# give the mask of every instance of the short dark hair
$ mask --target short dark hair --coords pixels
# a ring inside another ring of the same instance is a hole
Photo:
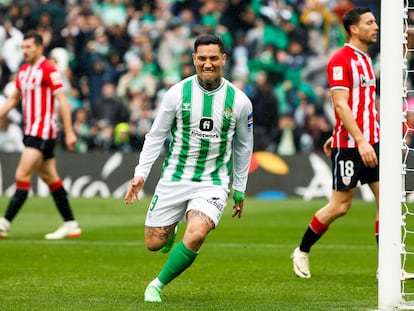
[[[356,7],[347,11],[344,16],[342,22],[345,29],[348,34],[350,34],[350,26],[353,25],[357,25],[360,21],[361,14],[362,15],[372,11],[367,7]]]
[[[199,36],[198,36],[195,41],[194,44],[194,51],[196,52],[198,48],[198,46],[203,45],[207,45],[211,44],[218,45],[221,53],[225,53],[225,49],[224,44],[220,37],[216,35],[210,34],[203,34]]]
[[[35,44],[38,45],[43,45],[43,39],[41,35],[35,31],[33,30],[31,30],[24,34],[24,40],[29,39],[34,39]]]

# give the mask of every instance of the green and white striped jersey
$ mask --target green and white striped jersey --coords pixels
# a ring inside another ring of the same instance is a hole
[[[223,78],[220,87],[213,91],[207,91],[200,86],[196,75],[185,79],[171,87],[166,93],[162,101],[151,129],[146,136],[143,148],[139,158],[139,163],[135,169],[134,176],[141,176],[146,180],[155,161],[159,155],[165,140],[171,137],[167,155],[164,161],[161,179],[172,181],[199,182],[208,185],[222,186],[228,188],[231,176],[233,173],[233,189],[244,192],[247,184],[248,171],[253,148],[253,117],[251,101],[244,93],[230,82]]]

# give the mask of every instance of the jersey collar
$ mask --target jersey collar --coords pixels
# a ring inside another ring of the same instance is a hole
[[[222,88],[225,83],[225,80],[222,76],[221,80],[221,84],[215,89],[210,91],[204,88],[199,84],[197,74],[195,74],[194,77],[194,79],[199,88],[206,94],[209,95],[214,93],[218,91]]]
[[[370,56],[366,53],[365,53],[357,48],[351,44],[349,43],[345,43],[345,46],[347,46],[352,49],[359,54],[364,57],[368,57]]]
[[[40,57],[32,66],[33,67],[38,67],[40,63],[44,61],[46,57],[44,56]]]

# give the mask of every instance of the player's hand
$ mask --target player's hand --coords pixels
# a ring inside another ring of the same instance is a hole
[[[332,144],[332,138],[333,140],[332,136],[326,140],[323,146],[324,154],[325,152],[326,156],[330,157],[332,153],[331,142]]]
[[[125,204],[132,204],[134,201],[134,199],[140,200],[141,199],[139,194],[142,189],[144,185],[144,179],[140,176],[134,177],[131,181],[124,199]]]
[[[65,143],[68,149],[68,150],[73,151],[74,148],[77,141],[77,138],[75,133],[73,132],[75,131],[70,131],[67,133],[65,133]]]
[[[358,150],[362,160],[365,166],[372,168],[377,166],[378,164],[378,159],[375,151],[372,145],[367,142],[368,141],[363,141],[362,143],[358,143]]]
[[[233,198],[235,202],[233,209],[232,217],[238,216],[238,218],[241,218],[243,209],[244,199],[244,193],[239,191],[235,190],[233,196]]]

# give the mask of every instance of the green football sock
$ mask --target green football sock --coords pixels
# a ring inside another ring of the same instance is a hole
[[[157,278],[165,285],[166,285],[188,268],[193,262],[197,256],[199,252],[194,252],[188,249],[184,244],[182,240],[173,249],[171,253]]]

